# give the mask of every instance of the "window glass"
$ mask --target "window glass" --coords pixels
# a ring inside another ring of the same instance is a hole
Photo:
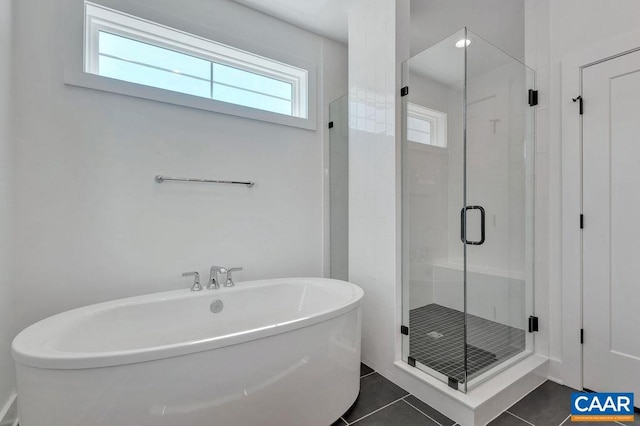
[[[409,103],[407,106],[407,113],[406,130],[407,140],[413,142],[445,148],[447,147],[447,114],[417,104]]]
[[[107,56],[142,64],[168,71],[204,79],[209,80],[211,76],[211,66],[210,62],[205,60],[167,49],[159,47],[102,31],[99,31],[99,56]]]
[[[99,60],[100,75],[107,77],[140,84],[179,92],[202,97],[210,97],[211,89],[210,82],[183,75],[108,57],[101,56]]]
[[[148,86],[295,117],[308,118],[308,71],[180,31],[85,1],[86,20],[85,31],[85,72],[137,84]]]
[[[291,115],[292,106],[290,101],[285,100],[265,95],[220,84],[214,83],[213,88],[213,98],[220,101],[229,102],[237,104],[271,111],[283,114]]]
[[[224,84],[235,87],[258,92],[290,101],[292,97],[292,84],[228,66],[213,63],[213,78],[214,82]]]

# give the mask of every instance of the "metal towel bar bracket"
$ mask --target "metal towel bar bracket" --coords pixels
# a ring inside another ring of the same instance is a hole
[[[236,185],[245,185],[250,188],[254,186],[256,182],[248,181],[232,181],[220,180],[200,179],[188,178],[172,177],[157,175],[154,180],[158,183],[162,183],[166,181],[194,182],[203,183],[231,184]]]

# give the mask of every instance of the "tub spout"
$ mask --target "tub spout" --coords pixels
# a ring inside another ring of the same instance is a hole
[[[209,283],[207,287],[208,290],[213,290],[221,288],[219,282],[218,278],[218,274],[226,274],[228,273],[226,268],[219,266],[211,266],[210,270],[210,274]]]

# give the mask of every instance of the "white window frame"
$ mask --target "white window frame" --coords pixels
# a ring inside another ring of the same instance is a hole
[[[314,66],[292,57],[292,65],[236,48],[103,6],[83,1],[84,23],[83,52],[68,52],[65,70],[65,83],[67,84],[211,111],[312,130],[316,130],[316,75]],[[129,38],[239,69],[292,84],[292,115],[288,115],[168,90],[110,78],[97,75],[99,31]]]
[[[206,39],[200,37],[89,2],[85,2],[85,71],[94,74],[98,74],[99,42],[99,33],[102,31],[204,59],[208,61],[229,66],[270,78],[286,82],[292,85],[292,117],[308,118],[307,98],[308,86],[308,71]]]
[[[419,120],[428,121],[430,124],[431,143],[428,144],[423,142],[412,140],[407,136],[408,141],[434,147],[445,149],[447,148],[447,114],[443,112],[435,110],[413,103],[407,103],[407,128],[408,126],[408,118],[414,118]],[[408,127],[407,129],[407,134],[408,136]]]

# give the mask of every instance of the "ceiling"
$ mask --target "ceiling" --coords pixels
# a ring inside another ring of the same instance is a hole
[[[448,37],[452,34],[466,26],[473,32],[517,59],[524,61],[524,0],[411,0],[411,52],[412,56]]]
[[[464,40],[465,36],[464,29],[444,40],[415,55],[408,61],[410,78],[415,74],[423,76],[443,85],[460,90],[465,80],[469,83],[474,84],[476,78],[493,71],[500,69],[506,69],[499,75],[507,75],[525,77],[525,67],[521,65],[511,57],[476,35],[469,31],[466,36],[470,43],[467,52],[466,63],[464,49],[456,47],[456,42]]]
[[[411,0],[411,51],[413,55],[434,44],[466,26],[472,31],[518,59],[524,60],[524,0]],[[348,40],[347,17],[349,10],[356,0],[233,0],[239,3],[329,38],[346,44]]]
[[[233,0],[236,2],[313,32],[334,40],[346,44],[348,39],[347,12],[355,0]]]

